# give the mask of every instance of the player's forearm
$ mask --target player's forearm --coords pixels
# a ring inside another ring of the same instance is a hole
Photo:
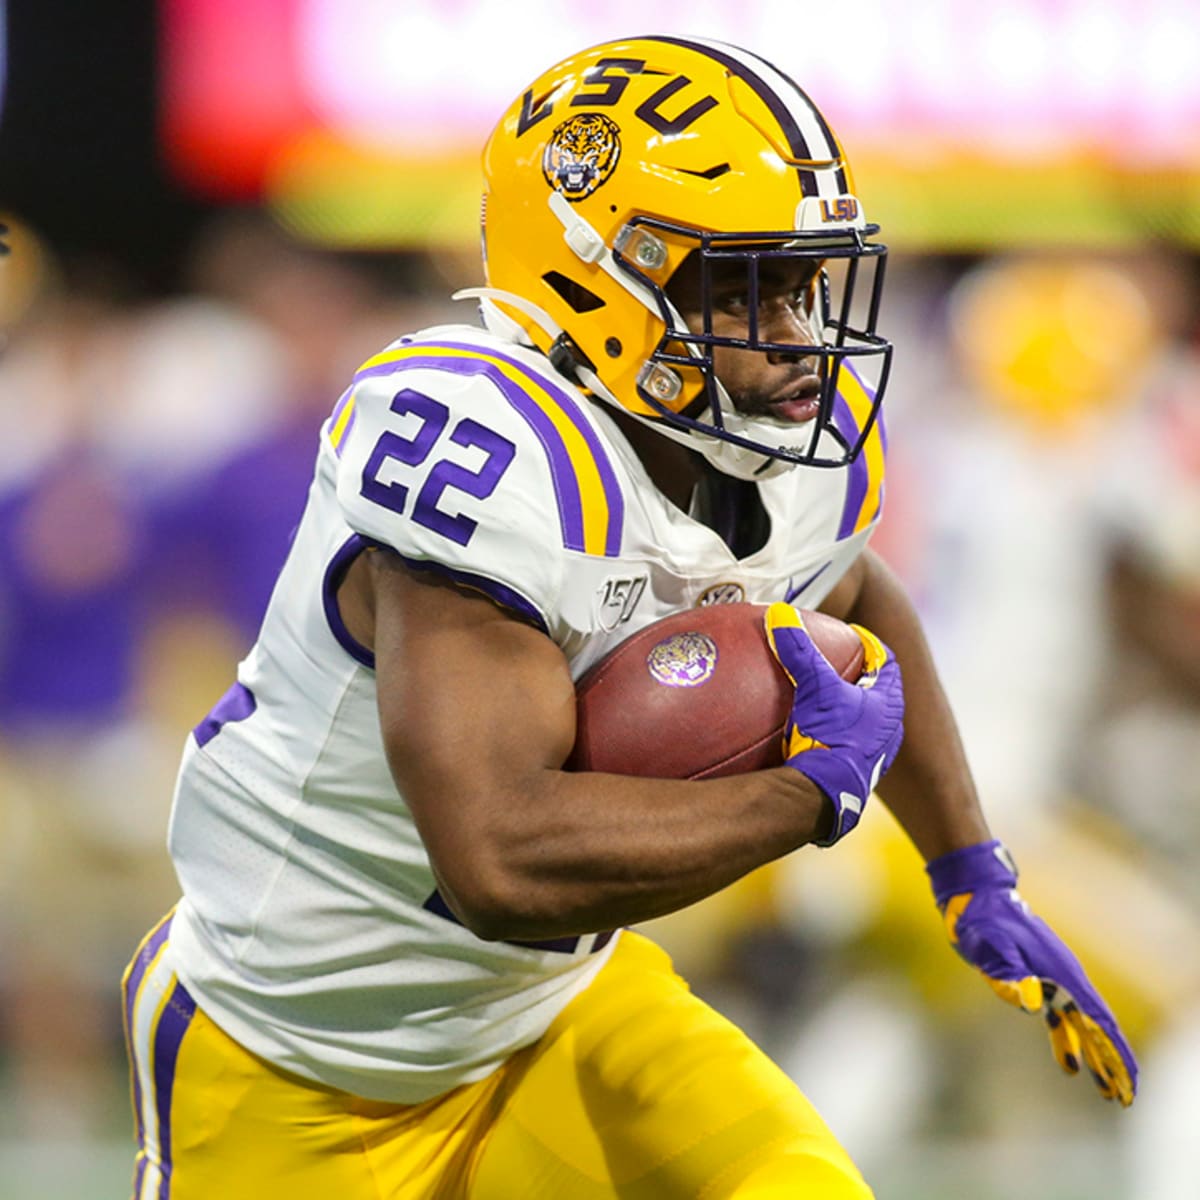
[[[902,669],[905,695],[905,738],[899,754],[877,791],[927,861],[955,848],[990,838],[954,718],[941,685],[918,617],[903,586],[881,559],[871,553],[865,560],[861,584],[845,618],[870,629],[892,649]]]
[[[451,847],[442,845],[436,859],[447,866],[438,874],[449,903],[468,927],[486,938],[538,939],[638,923],[679,909],[716,892],[752,870],[828,833],[829,803],[809,780],[788,768],[779,769],[703,782],[656,780],[592,773],[547,772],[543,794],[502,800],[479,811],[469,838],[470,863],[454,858]],[[526,821],[521,815],[525,804],[538,809],[537,821]]]

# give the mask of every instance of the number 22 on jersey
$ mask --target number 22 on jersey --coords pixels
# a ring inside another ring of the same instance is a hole
[[[407,388],[398,392],[389,407],[397,416],[416,418],[416,426],[406,436],[394,431],[382,432],[363,468],[361,494],[369,500],[404,516],[460,545],[468,545],[478,522],[460,510],[452,512],[453,499],[445,493],[459,492],[481,500],[491,495],[516,454],[514,444],[471,418],[460,419],[443,439],[450,420],[449,408],[432,397]],[[441,455],[427,472],[422,470],[439,444],[446,450],[446,440],[456,446],[483,452],[483,460],[474,469]],[[410,492],[424,475],[424,480],[409,508]]]

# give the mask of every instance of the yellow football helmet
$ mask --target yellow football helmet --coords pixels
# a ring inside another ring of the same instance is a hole
[[[876,420],[890,363],[891,345],[875,332],[887,248],[871,239],[879,227],[866,224],[841,147],[821,114],[797,85],[766,61],[736,47],[710,41],[648,37],[602,44],[556,65],[525,89],[505,113],[484,149],[483,245],[485,270],[484,313],[514,321],[566,373],[596,394],[699,451],[725,473],[756,479],[796,463],[836,467],[854,460]],[[738,412],[713,373],[712,350],[720,345],[819,359],[822,388],[819,417],[802,425]],[[755,317],[760,263],[783,257],[822,267],[811,290],[809,324],[821,331],[819,346],[760,341]],[[748,339],[713,336],[709,287],[715,263],[744,265],[751,317]],[[687,258],[700,257],[704,327],[689,329],[668,297],[667,283]],[[838,383],[849,374],[869,410],[848,422]],[[853,299],[862,262],[870,263],[871,283]]]

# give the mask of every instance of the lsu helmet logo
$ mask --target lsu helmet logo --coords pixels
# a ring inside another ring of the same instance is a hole
[[[866,224],[862,207],[857,198],[849,193],[831,197],[810,196],[803,199],[796,210],[796,228],[803,231],[823,230],[830,227],[864,229]]]
[[[552,134],[543,154],[543,172],[547,182],[570,201],[576,202],[589,196],[610,177],[617,164],[620,153],[619,129],[615,122],[603,114],[590,112],[576,115],[561,123]]]

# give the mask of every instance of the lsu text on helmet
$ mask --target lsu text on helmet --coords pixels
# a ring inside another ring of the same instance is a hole
[[[879,227],[866,223],[841,146],[819,111],[793,81],[761,58],[721,42],[647,37],[601,44],[555,65],[524,90],[501,119],[484,149],[483,245],[486,277],[485,306],[517,322],[528,337],[594,393],[696,449],[722,471],[744,478],[761,477],[797,463],[834,467],[853,461],[877,421],[892,348],[876,331],[887,248],[872,239]],[[818,416],[801,424],[738,412],[713,372],[713,350],[725,346],[817,361],[821,385]],[[814,279],[804,302],[812,343],[760,340],[756,316],[761,267],[801,259]],[[712,332],[712,276],[732,266],[745,274],[749,319],[747,338],[718,337]],[[668,296],[668,283],[688,258],[700,267],[702,327],[688,328]]]

